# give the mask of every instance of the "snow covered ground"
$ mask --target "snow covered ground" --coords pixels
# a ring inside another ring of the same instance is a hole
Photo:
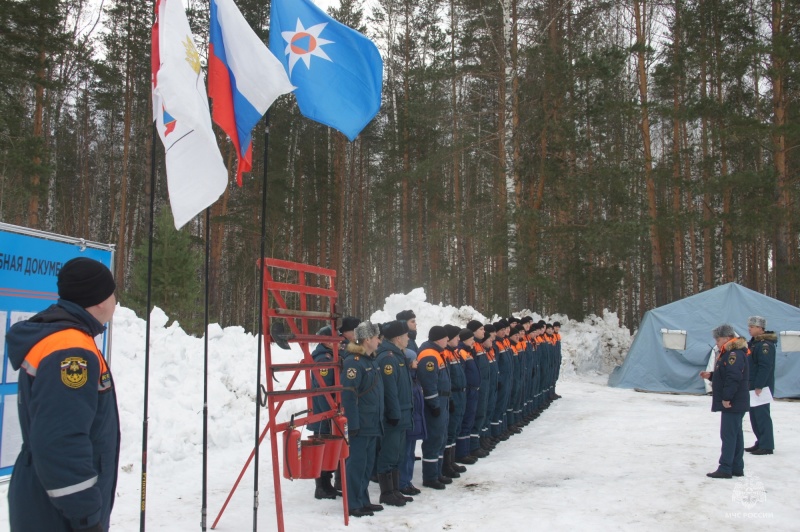
[[[343,524],[341,501],[315,501],[313,480],[281,481],[286,530],[534,530],[676,530],[689,528],[739,530],[767,527],[773,530],[796,530],[800,521],[800,500],[795,496],[800,463],[795,456],[800,448],[800,404],[780,401],[772,406],[778,447],[775,456],[745,457],[746,475],[743,479],[711,480],[704,474],[715,469],[719,451],[719,415],[710,413],[710,397],[646,394],[606,387],[607,373],[621,361],[631,341],[629,330],[620,327],[614,313],[579,322],[567,321],[565,316],[547,317],[563,322],[564,361],[558,390],[563,396],[520,434],[499,445],[489,457],[480,461],[442,492],[424,489],[413,503]],[[202,340],[188,336],[157,308],[153,314],[150,389],[146,530],[183,532],[200,530],[202,446]],[[237,327],[222,329],[215,325],[210,328],[208,527],[212,524],[251,449],[254,436],[254,393],[256,377],[256,339]],[[143,378],[144,322],[126,308],[118,308],[114,323],[112,365],[118,393],[123,437],[117,499],[112,516],[113,531],[139,530]],[[423,335],[432,324],[463,323],[480,315],[473,309],[430,305],[420,288],[409,294],[390,296],[384,309],[371,316],[376,322],[390,319],[399,309],[414,308]],[[253,474],[248,470],[216,529],[237,532],[252,530]],[[276,530],[276,524],[269,442],[261,447],[259,530]],[[0,486],[0,530],[8,530],[7,483]],[[272,350],[278,360],[287,362],[299,359],[299,351]],[[297,402],[285,404],[280,417],[284,420],[306,406]],[[745,417],[745,441],[749,446],[754,439]],[[278,388],[287,385],[290,375],[280,373]],[[378,486],[371,485],[372,502],[378,502]],[[419,461],[415,476],[420,486]]]

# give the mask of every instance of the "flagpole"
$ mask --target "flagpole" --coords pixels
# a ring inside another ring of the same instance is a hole
[[[210,206],[205,211],[205,237],[206,241],[205,252],[205,280],[204,339],[204,361],[203,378],[204,382],[203,395],[203,421],[202,492],[201,525],[201,531],[206,531],[207,512],[208,440],[208,366],[209,356],[208,341],[209,309],[210,245]]]
[[[258,263],[259,267],[259,295],[257,365],[255,432],[254,449],[254,482],[253,505],[253,532],[257,532],[259,484],[259,458],[260,436],[260,411],[262,404],[261,360],[262,356],[263,318],[264,299],[263,286],[264,281],[263,268],[263,261],[265,253],[266,239],[266,213],[268,173],[268,152],[270,121],[270,114],[268,110],[265,115],[265,134],[263,164],[261,226],[261,243]]]
[[[147,458],[148,424],[149,382],[150,345],[151,319],[152,271],[155,190],[156,180],[156,141],[157,131],[155,120],[152,127],[151,159],[150,202],[150,211],[148,247],[147,282],[146,311],[145,352],[143,407],[142,442],[141,490],[140,507],[140,532],[145,532],[146,502]]]

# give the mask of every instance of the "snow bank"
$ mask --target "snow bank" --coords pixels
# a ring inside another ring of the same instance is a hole
[[[528,309],[514,314],[520,316],[531,315],[536,321],[543,319],[550,323],[557,321],[561,322],[562,346],[562,378],[578,374],[593,373],[610,374],[615,366],[622,363],[632,341],[630,331],[620,325],[617,314],[606,310],[601,318],[592,314],[581,322],[569,319],[566,315],[558,314],[543,316]],[[384,308],[372,314],[370,321],[378,323],[394,320],[397,313],[407,309],[413,310],[417,317],[418,331],[418,345],[427,338],[428,330],[435,325],[453,324],[463,327],[471,320],[475,319],[485,323],[498,320],[498,315],[489,319],[471,306],[456,307],[427,303],[424,288],[417,288],[406,294],[394,294],[386,298]]]

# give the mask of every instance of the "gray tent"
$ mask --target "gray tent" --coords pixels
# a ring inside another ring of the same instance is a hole
[[[730,323],[738,334],[748,339],[747,320],[751,314],[766,317],[768,330],[775,331],[779,338],[776,355],[776,388],[772,394],[777,397],[800,397],[800,351],[783,352],[781,332],[800,330],[800,309],[734,283],[729,283],[646,312],[644,318],[623,364],[615,368],[609,378],[609,386],[663,392],[705,393],[704,382],[697,374],[705,369],[714,342],[710,332],[721,323]],[[684,349],[668,349],[664,343],[662,329],[686,332]]]

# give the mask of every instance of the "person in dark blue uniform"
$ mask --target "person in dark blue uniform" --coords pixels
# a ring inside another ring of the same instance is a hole
[[[377,459],[377,474],[381,492],[380,503],[396,506],[402,506],[409,502],[413,501],[413,497],[407,497],[399,491],[399,469],[402,457],[405,455],[406,431],[412,428],[413,405],[412,398],[412,381],[404,351],[408,343],[408,329],[406,322],[397,320],[384,324],[382,328],[384,339],[378,348],[376,360],[384,383],[384,423],[385,429]]]
[[[484,325],[484,338],[482,343],[488,362],[488,389],[486,397],[486,412],[485,419],[480,431],[481,441],[481,448],[489,452],[493,450],[499,440],[493,436],[492,431],[493,416],[496,404],[498,389],[498,382],[499,374],[494,345],[495,343],[495,329],[493,324],[489,323]]]
[[[742,425],[744,414],[749,408],[749,368],[746,358],[750,354],[745,340],[736,337],[732,326],[725,324],[714,329],[712,333],[719,351],[713,372],[702,371],[699,376],[712,381],[712,412],[721,412],[720,434],[722,442],[722,449],[717,470],[707,474],[708,477],[719,479],[729,479],[733,476],[744,476],[744,447]]]
[[[65,262],[58,275],[58,302],[27,320],[15,324],[6,335],[9,358],[14,369],[19,371],[18,413],[22,439],[22,448],[14,467],[8,492],[10,529],[15,532],[107,532],[116,489],[120,444],[119,418],[115,390],[110,371],[94,340],[112,318],[116,306],[114,278],[106,266],[92,259],[81,257]]]
[[[452,483],[451,479],[442,475],[443,454],[446,443],[451,386],[448,367],[443,354],[448,338],[443,326],[434,326],[429,331],[428,340],[421,345],[418,357],[417,378],[423,390],[425,405],[425,417],[427,436],[422,443],[422,464],[423,486],[438,490],[445,489],[445,485]]]
[[[375,358],[375,352],[380,342],[379,327],[366,320],[354,328],[354,342],[349,343],[343,358],[341,382],[344,389],[341,395],[348,426],[350,453],[346,463],[349,515],[358,517],[373,515],[373,512],[383,510],[382,505],[370,503],[368,491],[369,479],[376,459],[377,441],[383,435],[384,399],[383,382]]]
[[[457,352],[457,348],[459,341],[460,328],[454,325],[445,325],[445,329],[448,335],[448,344],[444,351],[445,358],[449,368],[451,387],[451,393],[449,405],[449,417],[447,431],[447,439],[444,454],[442,471],[444,476],[451,478],[459,478],[461,473],[465,472],[466,468],[455,463],[455,447],[466,405],[466,377],[464,373],[463,363]]]
[[[419,349],[416,341],[417,335],[417,325],[415,313],[411,310],[405,310],[396,314],[396,319],[405,322],[409,330],[408,335],[408,344],[407,348],[412,350],[416,353]]]
[[[455,461],[464,464],[474,464],[478,458],[472,454],[470,447],[470,440],[477,409],[477,405],[481,382],[481,376],[476,361],[476,352],[474,348],[475,340],[474,334],[470,329],[466,328],[460,331],[457,352],[462,361],[466,382],[466,400],[464,413],[455,447]]]
[[[750,374],[749,387],[756,395],[760,396],[764,388],[768,388],[774,396],[775,380],[775,364],[777,335],[772,331],[766,331],[766,319],[760,316],[751,316],[748,320],[748,327],[751,339],[748,343],[751,354],[748,358]],[[749,413],[752,429],[756,439],[755,445],[744,449],[754,455],[768,455],[773,454],[775,446],[774,442],[773,427],[770,411],[770,403],[755,407],[751,407]]]
[[[341,493],[333,488],[331,482],[333,475],[333,471],[323,471],[315,481],[315,499],[334,499]],[[317,345],[311,355],[315,363],[333,362],[333,343],[336,337],[332,337],[330,342],[323,342]],[[311,381],[311,389],[334,386],[335,382],[334,368],[320,368],[319,373],[324,386],[320,385],[316,377],[312,374]],[[312,410],[314,414],[318,414],[330,411],[331,407],[326,397],[322,395],[315,395],[312,399]],[[331,435],[330,419],[326,420],[310,423],[306,426],[315,435]],[[326,326],[315,333],[319,336],[332,336],[331,326]]]
[[[475,364],[479,377],[479,388],[476,401],[475,416],[470,434],[469,445],[470,454],[478,458],[484,458],[490,453],[482,447],[481,442],[482,430],[485,423],[487,405],[489,382],[489,359],[483,344],[486,335],[484,325],[480,322],[476,320],[472,320],[467,324],[467,328],[473,332],[475,340],[473,347]]]

